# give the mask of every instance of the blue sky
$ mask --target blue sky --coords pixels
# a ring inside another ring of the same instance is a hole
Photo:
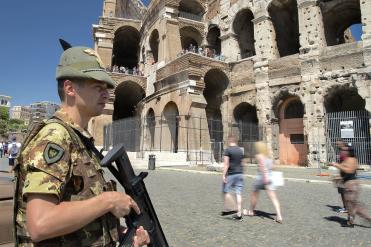
[[[58,38],[62,38],[74,45],[78,45],[93,46],[92,29],[92,24],[98,24],[99,17],[102,13],[103,0],[64,0],[60,1],[48,0],[24,0],[20,1],[12,0],[0,0],[0,23],[2,23],[1,31],[0,50],[1,57],[0,62],[0,94],[4,94],[12,97],[11,105],[27,105],[34,102],[46,100],[59,103],[56,87],[55,72],[56,65],[58,64],[62,49],[59,44]]]
[[[0,66],[1,70],[0,77],[0,94],[12,96],[11,105],[27,105],[34,102],[46,100],[59,103],[59,99],[57,95],[55,75],[55,69],[62,51],[57,38],[62,38],[74,45],[78,45],[93,46],[92,31],[92,24],[98,24],[99,17],[102,12],[103,0],[65,0],[61,1],[47,0],[25,0],[21,1],[9,0],[0,0],[0,7],[1,10],[0,19],[2,35],[0,42],[0,55],[1,53]],[[355,32],[360,34],[360,25],[357,26]],[[146,5],[150,0],[145,0]]]

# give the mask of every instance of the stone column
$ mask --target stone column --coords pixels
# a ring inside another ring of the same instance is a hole
[[[305,134],[308,147],[308,154],[307,156],[308,166],[312,167],[316,167],[326,162],[326,138],[324,117],[325,115],[325,111],[323,103],[324,97],[321,82],[319,78],[321,74],[319,59],[320,52],[326,45],[324,30],[321,11],[317,0],[298,0],[300,39],[301,48],[300,49],[301,69],[302,79],[301,87],[303,103],[305,108],[304,123],[304,134]]]
[[[279,54],[277,46],[275,32],[273,24],[267,12],[263,11],[255,14],[256,18],[253,20],[254,26],[254,34],[256,55],[254,68],[256,87],[257,92],[256,95],[256,105],[259,124],[264,127],[263,133],[263,140],[272,150],[274,159],[279,159],[277,143],[278,139],[274,130],[278,130],[278,123],[272,114],[273,113],[272,109],[271,94],[269,86],[269,79],[268,70],[269,72],[268,60],[279,58]]]
[[[360,4],[362,25],[362,29],[363,33],[362,37],[364,50],[364,58],[365,66],[370,68],[371,66],[371,1],[361,0],[360,0]]]
[[[277,46],[275,31],[273,24],[270,17],[269,17],[268,13],[257,13],[258,17],[253,20],[254,26],[254,33],[255,45],[256,55],[259,60],[275,59],[279,57],[279,54]]]
[[[180,39],[179,23],[177,18],[178,16],[178,10],[175,8],[165,7],[162,12],[162,16],[163,18],[160,23],[161,23],[159,32],[161,32],[160,37],[160,42],[162,47],[161,60],[158,61],[162,61],[169,62],[175,59],[182,50]]]
[[[231,32],[220,36],[221,42],[221,48],[222,52],[226,58],[226,62],[229,62],[239,60],[241,56],[239,50],[240,52],[239,43],[238,45],[237,35]]]
[[[324,29],[321,10],[319,6],[317,0],[298,0],[298,10],[299,22],[300,44],[301,48],[300,49],[300,54],[314,53],[318,53],[318,49],[319,50],[326,46],[326,42],[325,38]]]
[[[269,86],[268,67],[268,60],[258,61],[254,64],[254,69],[256,84],[256,104],[257,114],[259,125],[264,126],[262,141],[266,142],[268,146],[272,148],[273,154],[273,159],[279,159],[278,152],[276,141],[278,141],[278,136],[274,137],[275,134],[273,130],[275,126],[277,127],[278,123],[272,115],[273,111],[272,110],[271,94]]]

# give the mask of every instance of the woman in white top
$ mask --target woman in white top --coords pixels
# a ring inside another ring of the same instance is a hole
[[[280,204],[276,195],[275,191],[275,187],[272,183],[271,178],[272,169],[273,165],[273,161],[270,157],[268,148],[266,144],[262,142],[255,143],[255,148],[257,153],[256,156],[256,160],[258,161],[258,165],[257,176],[254,183],[250,201],[250,210],[245,210],[244,214],[250,216],[254,216],[254,211],[256,206],[259,190],[266,190],[267,193],[275,208],[276,212],[276,217],[275,221],[282,224],[282,217],[281,213]]]

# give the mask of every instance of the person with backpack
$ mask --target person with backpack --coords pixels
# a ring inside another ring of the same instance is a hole
[[[9,168],[9,173],[12,173],[14,168],[16,157],[17,159],[21,146],[21,144],[17,142],[16,141],[16,137],[13,137],[11,142],[12,143],[8,144],[8,149],[7,147],[8,152]]]
[[[3,152],[4,142],[0,142],[0,158],[4,157],[3,156]]]
[[[108,89],[114,89],[116,84],[107,73],[99,55],[92,49],[88,47],[72,47],[68,44],[63,46],[64,50],[57,68],[56,74],[58,94],[61,100],[61,108],[55,113],[53,117],[34,126],[23,141],[23,145],[15,168],[14,229],[16,246],[112,246],[116,246],[120,238],[127,236],[124,227],[120,226],[119,219],[131,213],[140,214],[140,209],[136,202],[127,194],[116,191],[116,184],[113,180],[107,182],[100,164],[101,158],[94,146],[94,139],[88,131],[88,124],[91,118],[101,115],[109,98]],[[150,242],[148,233],[142,226],[138,226],[132,238],[134,247],[142,246]]]

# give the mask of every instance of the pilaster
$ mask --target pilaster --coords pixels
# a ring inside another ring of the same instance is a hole
[[[278,58],[279,54],[277,46],[275,31],[273,24],[270,17],[269,18],[268,13],[264,13],[264,14],[257,17],[252,21],[254,24],[254,31],[255,45],[256,55],[259,60],[266,60]]]
[[[300,52],[301,54],[316,53],[326,45],[324,30],[324,28],[321,11],[317,0],[298,0],[298,11],[299,21],[300,43],[300,47],[301,45]]]

